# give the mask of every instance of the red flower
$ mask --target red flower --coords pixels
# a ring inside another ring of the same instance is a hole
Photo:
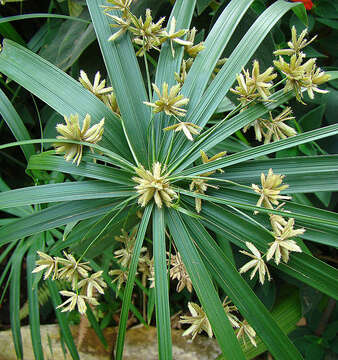
[[[313,6],[313,2],[310,0],[292,0],[290,1],[297,2],[302,2],[307,10],[311,10]]]

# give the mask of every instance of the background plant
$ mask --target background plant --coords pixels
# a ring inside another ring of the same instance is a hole
[[[30,256],[30,272],[34,266],[36,249],[44,249],[45,240],[51,254],[59,254],[64,247],[81,256],[93,239],[95,243],[84,255],[93,262],[110,245],[114,234],[119,235],[122,227],[130,229],[137,223],[136,208],[127,205],[137,201],[132,179],[133,167],[127,163],[133,161],[117,117],[98,100],[61,72],[13,43],[6,42],[2,54],[2,71],[44,100],[63,115],[79,113],[82,120],[89,112],[96,123],[105,117],[104,139],[95,148],[104,154],[85,155],[82,164],[76,167],[49,153],[31,157],[34,151],[30,141],[22,145],[35,183],[44,182],[43,171],[60,171],[71,174],[70,180],[58,185],[51,184],[46,187],[27,188],[26,192],[4,192],[2,199],[3,208],[23,206],[13,215],[24,216],[21,220],[5,220],[8,224],[1,229],[2,244],[10,243],[14,247],[17,239],[39,233],[44,235],[34,236],[19,243],[8,265],[8,270],[17,268],[28,249]],[[200,218],[193,217],[195,201],[182,191],[175,210],[170,210],[168,220],[169,228],[222,348],[233,352],[233,358],[243,358],[227,322],[215,323],[224,310],[210,281],[209,268],[222,289],[234,302],[277,358],[300,357],[284,336],[278,340],[278,327],[270,326],[268,313],[239,276],[231,262],[221,255],[218,246],[201,225],[200,220],[213,232],[225,252],[229,249],[229,240],[243,249],[246,240],[254,242],[259,249],[265,250],[272,237],[257,222],[263,224],[268,218],[261,208],[259,217],[251,217],[258,198],[252,193],[225,186],[222,190],[222,197],[217,190],[208,190],[206,195],[200,192],[198,197],[203,201]],[[166,149],[158,152],[162,135],[160,124],[168,120],[164,115],[154,121],[155,147],[147,149],[149,127],[140,124],[150,118],[150,111],[143,103],[148,98],[127,36],[121,42],[125,47],[120,52],[106,40],[110,35],[107,19],[95,2],[89,4],[103,52],[127,133],[136,155],[147,168],[151,169],[152,155],[165,161]],[[254,157],[335,133],[336,126],[330,127],[251,150],[188,169],[185,173],[187,180],[229,165],[219,178],[249,185],[257,182],[261,172],[267,172],[271,166],[276,173],[287,174],[291,192],[307,192],[336,189],[336,157],[298,159],[295,167],[286,166],[290,160],[261,160],[235,165]],[[187,119],[204,126],[223,99],[226,92],[217,94],[217,88],[229,88],[242,68],[230,58],[203,96],[201,89],[207,85],[210,74],[203,79],[196,78],[206,60],[215,65],[222,52],[221,39],[214,48],[212,31],[204,49],[189,73],[185,85],[192,92],[189,96],[182,90],[189,99]],[[170,358],[170,339],[168,303],[159,301],[168,297],[166,274],[166,249],[164,245],[164,210],[154,209],[153,234],[146,237],[154,243],[155,267],[155,297],[158,325],[160,333],[160,353],[163,358]],[[270,110],[269,106],[258,104],[218,127],[213,136],[201,137],[192,145],[182,136],[175,137],[187,148],[195,146],[192,161],[199,158],[201,149],[207,151],[218,146],[231,152],[237,142],[226,140],[228,136]],[[306,254],[293,255],[290,264],[279,267],[284,271],[332,296],[335,294],[333,269]],[[334,245],[335,214],[291,203],[286,206],[299,224],[307,228],[303,239]],[[149,206],[145,211],[137,236],[124,297],[118,346],[118,353],[122,353],[123,335],[137,261],[151,211]],[[155,79],[159,87],[164,80],[174,85],[174,78],[166,79],[166,65],[178,74],[182,52],[173,57],[169,44],[162,49]],[[3,97],[11,116],[4,116],[11,125],[18,140],[27,139],[27,134],[9,102]],[[33,337],[36,351],[39,355],[38,330],[37,293],[31,295]],[[192,16],[193,6],[181,9],[177,3],[173,11],[180,28],[187,28],[186,20]],[[11,308],[17,310],[20,273],[11,272]],[[270,8],[272,20],[270,26],[291,6],[279,1],[275,7]],[[68,345],[75,358],[76,353],[63,316],[57,312]],[[17,318],[13,315],[12,321],[14,337],[19,357],[21,352]],[[316,183],[305,175],[306,182],[300,178],[299,172],[311,174],[315,163],[324,167],[316,167]],[[65,242],[60,241],[63,235],[51,229],[68,223],[66,231],[69,235]],[[61,304],[54,283],[48,281],[54,304]],[[42,79],[56,80],[47,82],[37,79],[31,79],[25,76],[38,71]],[[62,200],[71,202],[44,208],[43,204]],[[20,60],[20,72],[15,71],[11,56]],[[229,343],[221,335],[226,330],[235,341]],[[103,182],[80,181],[78,176],[97,179]],[[245,53],[242,43],[231,55]],[[270,28],[260,27],[259,41]],[[232,278],[229,283],[218,273],[227,273]],[[260,315],[255,318],[245,313],[245,308]],[[240,294],[241,290],[250,303],[242,303]],[[225,24],[224,35],[229,36],[230,24]],[[203,292],[214,294],[212,299],[203,298]],[[240,14],[248,4],[243,4],[235,10]],[[176,158],[180,159],[180,149],[173,147]],[[130,200],[121,203],[110,198],[125,199],[131,196]],[[329,287],[322,272],[332,279]],[[288,99],[287,95],[276,95],[283,102]],[[195,277],[196,272],[202,274],[202,282]],[[280,354],[281,347],[292,353]],[[208,204],[206,200],[221,203],[218,205]],[[215,219],[212,224],[204,222],[209,218]],[[246,53],[245,57],[248,62],[252,54]],[[122,159],[111,152],[116,152],[126,159]],[[221,16],[218,24],[226,23]],[[117,65],[122,67],[115,76]],[[173,158],[172,166],[179,168]],[[76,103],[69,103],[69,99],[76,99]],[[26,206],[35,203],[35,209]],[[195,234],[193,243],[189,234]],[[327,183],[328,175],[334,180]],[[96,262],[90,264],[96,272],[95,266]],[[303,276],[307,269],[309,278]],[[275,338],[270,338],[270,333],[275,333]],[[168,140],[171,132],[163,137]],[[225,10],[223,17],[230,16]],[[126,225],[125,218],[132,223]],[[116,167],[125,169],[117,172]],[[92,163],[94,157],[99,163]],[[163,142],[169,147],[171,142]],[[197,87],[192,80],[199,82]],[[79,222],[85,218],[93,219]],[[210,99],[212,105],[206,105]]]

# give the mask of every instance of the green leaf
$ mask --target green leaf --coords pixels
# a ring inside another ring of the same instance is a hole
[[[11,329],[13,338],[14,348],[18,359],[23,359],[23,351],[21,334],[20,329],[20,320],[19,316],[20,308],[20,285],[21,269],[23,257],[26,250],[22,241],[14,252],[11,258],[12,262],[11,272],[10,293],[10,317]]]
[[[312,141],[338,134],[338,125],[334,124],[320,129],[314,130],[285,139],[277,141],[273,143],[262,145],[246,150],[240,152],[212,162],[193,167],[179,173],[183,176],[193,176],[197,175],[220,168],[223,168],[235,164],[243,162],[250,159],[254,159],[261,156],[270,154],[274,152],[289,148]],[[184,163],[191,162],[193,161],[189,160]]]
[[[123,185],[130,185],[135,183],[130,181],[130,174],[123,170],[110,167],[90,162],[82,161],[79,166],[77,166],[70,162],[65,161],[63,157],[45,152],[31,157],[28,166],[28,170],[42,170],[55,171],[82,176],[86,178],[89,178],[106,181]],[[86,156],[82,159],[85,160]]]
[[[55,313],[63,336],[63,339],[67,346],[71,355],[73,360],[80,360],[80,358],[75,345],[72,334],[69,327],[69,323],[66,316],[60,309],[55,308],[62,303],[62,301],[57,287],[53,281],[49,279],[46,279],[49,290],[51,296],[50,297],[52,301],[53,305],[55,309]]]
[[[274,3],[262,13],[250,28],[230,56],[222,68],[206,90],[197,104],[189,104],[187,115],[185,121],[195,123],[203,128],[217,108],[235,80],[237,74],[241,72],[242,68],[250,59],[260,44],[272,28],[285,13],[292,8],[299,5],[280,0]],[[182,135],[174,148],[176,154],[180,149],[181,155],[185,150],[181,149],[182,139]],[[182,92],[185,96],[190,97],[184,91],[183,87]],[[184,138],[184,143],[187,144],[188,140]],[[246,5],[250,2],[245,1]],[[189,143],[185,148],[191,145]],[[191,98],[195,98],[194,94]],[[188,81],[189,75],[186,80]]]
[[[3,91],[0,88],[0,114],[3,118],[12,132],[17,141],[26,140],[30,140],[31,138],[22,120],[9,100]],[[21,147],[27,161],[35,152],[34,146],[32,144],[22,145]]]
[[[131,303],[131,297],[135,279],[137,267],[142,246],[146,230],[148,225],[152,210],[153,204],[147,206],[145,210],[138,230],[136,239],[133,251],[132,259],[129,268],[128,274],[128,278],[125,289],[123,299],[118,332],[116,343],[116,360],[122,360],[123,350],[124,343],[129,310]]]
[[[320,128],[322,120],[324,114],[326,109],[326,105],[321,105],[308,112],[299,119],[299,123],[304,131],[309,131],[318,128]]]
[[[111,200],[103,199],[98,200],[85,200],[75,201],[68,203],[55,205],[25,217],[12,222],[11,223],[0,228],[0,246],[9,242],[14,241],[32,234],[55,228],[68,223],[104,214],[120,203],[119,201],[115,202]]]
[[[170,88],[176,84],[174,73],[180,73],[181,65],[184,54],[184,47],[174,43],[173,46],[175,53],[173,58],[171,48],[169,41],[161,45],[161,50],[156,70],[155,83],[162,91],[162,85],[165,81]],[[154,114],[152,120],[155,131],[155,143],[156,155],[161,149],[161,153],[159,156],[160,162],[166,157],[168,149],[170,145],[170,136],[173,136],[168,132],[163,132],[163,128],[169,125],[168,121],[171,118],[163,112],[159,114]],[[167,23],[167,33],[170,29],[170,23],[173,17],[175,17],[176,23],[176,29],[189,29],[196,3],[196,0],[192,0],[188,1],[176,1],[173,8]],[[158,98],[154,91],[152,102]],[[150,156],[153,150],[152,148],[148,155]],[[164,146],[160,149],[160,144]],[[153,146],[152,142],[149,143]]]
[[[248,221],[229,211],[222,207],[208,203],[203,203],[201,215],[208,219],[206,225],[212,224],[211,229],[214,225],[219,229],[226,232],[233,242],[241,248],[245,248],[245,241],[252,242],[261,252],[266,253],[268,246],[274,239],[271,234],[260,226]],[[290,260],[287,264],[279,264],[278,269],[307,284],[334,298],[338,297],[338,271],[330,266],[303,252],[304,253],[291,253]],[[273,262],[271,265],[276,266]]]
[[[197,4],[198,14],[199,15],[207,8],[212,1],[210,0],[197,0]]]
[[[93,23],[96,34],[111,82],[114,89],[119,107],[130,143],[132,149],[136,151],[138,160],[145,165],[147,158],[147,145],[146,130],[150,119],[151,113],[150,108],[143,104],[143,101],[147,101],[147,96],[139,66],[135,54],[134,49],[128,35],[123,35],[116,40],[108,42],[108,38],[119,29],[113,30],[111,26],[112,22],[110,18],[103,11],[102,6],[107,5],[106,0],[87,0],[87,4]],[[112,11],[111,14],[120,15],[118,11]]]
[[[54,18],[70,20],[82,22],[86,23],[90,23],[90,21],[76,17],[73,17],[65,15],[48,13],[32,13],[30,14],[18,15],[6,17],[0,19],[0,24],[3,23],[28,19],[45,18]]]
[[[56,31],[53,37],[48,37],[48,42],[44,44],[39,53],[40,56],[57,66],[64,71],[65,71],[71,67],[89,45],[94,42],[96,38],[93,26],[92,24],[84,22],[73,21],[73,19],[68,19],[60,24],[58,31]],[[89,14],[87,10],[80,16],[86,20],[89,20]]]
[[[9,40],[4,40],[2,50],[0,54],[0,71],[13,80],[17,82],[45,102],[62,115],[79,114],[80,122],[89,113],[92,119],[92,124],[96,124],[104,117],[107,124],[100,144],[109,148],[129,159],[130,155],[120,122],[117,116],[112,113],[102,102],[86,89],[78,82],[56,67],[32,52],[17,44]]]
[[[302,4],[298,4],[298,6],[295,6],[292,10],[294,13],[299,19],[307,28],[308,25],[308,19],[307,12],[304,5]]]
[[[193,284],[194,289],[210,322],[219,345],[225,358],[231,360],[240,359],[244,359],[243,353],[236,338],[235,334],[222,306],[221,302],[217,294],[211,279],[210,275],[205,267],[188,230],[180,215],[175,211],[169,209],[168,224],[171,233],[174,239],[177,249],[181,256]]]
[[[210,272],[238,308],[240,312],[249,323],[256,331],[271,353],[277,358],[281,360],[298,359],[302,359],[296,348],[282,331],[274,320],[269,312],[248,285],[231,262],[226,257],[210,235],[204,228],[200,222],[187,217],[184,220],[189,228],[189,232],[194,239],[201,255],[203,259],[211,268]]]
[[[110,183],[99,181],[83,181],[79,182],[70,182],[29,187],[0,193],[0,209],[11,207],[21,206],[31,204],[48,203],[65,201],[69,201],[89,199],[112,198],[122,198],[131,196],[135,194],[135,190],[130,190],[130,187],[120,186]]]
[[[171,326],[170,320],[169,297],[169,288],[167,272],[167,262],[165,238],[165,233],[164,210],[155,207],[153,218],[153,248],[154,260],[155,282],[155,299],[156,319],[159,360],[172,360],[172,355]]]
[[[29,320],[31,335],[32,342],[35,359],[40,360],[44,359],[42,346],[41,342],[40,325],[39,307],[38,290],[37,284],[35,284],[35,280],[39,277],[39,274],[31,274],[36,265],[35,263],[37,255],[37,251],[43,249],[44,235],[42,234],[35,238],[35,240],[32,245],[29,249],[26,261],[27,269],[27,290],[28,294],[29,314]]]

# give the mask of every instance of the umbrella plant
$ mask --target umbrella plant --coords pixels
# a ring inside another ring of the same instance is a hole
[[[287,49],[276,50],[274,65],[264,70],[260,69],[259,60],[250,61],[264,38],[287,11],[304,5],[277,0],[259,16],[232,52],[221,58],[231,37],[253,0],[232,0],[225,8],[202,43],[194,43],[196,29],[189,29],[197,0],[176,1],[169,19],[153,20],[150,9],[140,19],[132,13],[132,0],[87,0],[87,4],[112,87],[108,87],[97,72],[93,84],[83,70],[78,81],[26,48],[4,39],[0,55],[0,71],[38,97],[64,117],[64,122],[57,125],[57,139],[31,139],[22,121],[5,94],[1,92],[0,112],[18,141],[1,147],[20,146],[27,160],[27,172],[35,181],[35,186],[0,192],[0,209],[14,215],[0,227],[0,246],[7,246],[0,261],[12,250],[12,255],[1,278],[1,284],[9,272],[12,333],[18,358],[23,358],[19,316],[20,264],[26,255],[31,334],[36,358],[43,359],[40,335],[37,284],[44,273],[65,341],[73,358],[79,359],[64,312],[75,310],[93,320],[92,311],[107,287],[113,288],[123,300],[116,346],[116,359],[122,359],[128,314],[131,309],[140,320],[145,321],[131,301],[135,280],[140,273],[144,274],[143,290],[154,296],[159,359],[172,359],[168,276],[179,281],[176,290],[180,291],[185,287],[199,299],[188,304],[192,316],[182,316],[181,323],[190,325],[184,335],[194,335],[205,330],[209,336],[215,336],[225,359],[246,359],[239,339],[249,339],[252,344],[264,343],[275,359],[302,359],[301,355],[269,311],[258,298],[242,274],[248,272],[262,284],[269,281],[275,272],[310,286],[332,297],[338,297],[337,271],[313,256],[304,240],[335,247],[337,237],[338,219],[334,213],[292,201],[292,194],[338,190],[337,155],[282,158],[272,157],[276,152],[337,134],[337,124],[298,134],[292,126],[292,109],[286,105],[293,97],[304,104],[306,92],[312,99],[316,92],[325,93],[322,86],[331,76],[317,67],[315,59],[305,59],[302,49],[310,42],[305,31],[298,35],[294,28]],[[254,147],[234,141],[232,136],[241,129],[245,132],[252,127],[261,144]],[[53,171],[68,174],[65,182],[41,184],[38,180],[40,171]],[[109,249],[115,248],[115,269],[108,272],[99,262]],[[234,261],[230,244],[241,252],[246,261],[239,268]],[[52,144],[55,149],[36,153],[33,143]],[[59,279],[69,282],[69,287],[59,290],[54,283]],[[160,53],[157,62],[149,55],[149,51]],[[213,116],[223,104],[222,118]],[[228,95],[237,98],[238,106],[229,100]],[[149,59],[156,70],[152,76]]]

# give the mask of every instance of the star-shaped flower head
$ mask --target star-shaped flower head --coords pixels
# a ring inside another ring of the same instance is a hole
[[[127,282],[128,278],[129,272],[128,270],[116,269],[109,271],[109,275],[116,277],[112,280],[112,284],[113,283],[117,281],[117,287],[116,296],[118,296],[118,293],[121,288],[122,285]]]
[[[206,314],[202,308],[195,303],[189,301],[188,307],[192,316],[180,316],[180,323],[185,324],[191,324],[191,326],[183,332],[182,336],[186,336],[192,333],[192,341],[196,336],[196,335],[200,333],[204,330],[210,338],[214,335],[209,321]]]
[[[194,46],[194,42],[197,30],[194,26],[188,33],[187,40],[192,44],[188,45],[185,45],[185,51],[190,57],[194,58],[205,48],[204,43],[205,42],[201,42],[195,45]]]
[[[152,198],[160,209],[164,203],[169,208],[173,199],[177,197],[177,195],[174,190],[171,190],[170,183],[167,179],[167,175],[162,175],[162,171],[164,170],[159,162],[153,163],[152,172],[148,170],[145,170],[143,166],[138,167],[140,168],[135,168],[135,171],[139,177],[133,177],[132,179],[140,185],[135,186],[135,188],[140,195],[138,202],[143,208]]]
[[[153,112],[158,113],[164,111],[166,115],[171,116],[186,116],[186,110],[181,107],[189,103],[189,99],[184,97],[182,94],[178,95],[182,87],[178,84],[171,87],[168,94],[168,85],[165,81],[162,86],[162,95],[156,84],[152,84],[154,90],[158,97],[158,99],[154,103],[146,102],[143,103],[147,105],[153,107]]]
[[[284,227],[281,222],[271,222],[273,229],[274,233],[275,241],[269,244],[270,247],[267,253],[267,262],[274,256],[275,263],[278,265],[281,259],[286,263],[288,262],[289,258],[289,253],[293,251],[296,252],[302,252],[301,248],[297,244],[292,238],[302,234],[305,232],[305,228],[294,229],[294,219],[290,218]]]
[[[267,100],[270,95],[270,91],[269,90],[272,86],[272,80],[273,80],[277,77],[277,73],[273,73],[273,67],[269,67],[264,73],[260,74],[260,69],[258,60],[254,60],[253,65],[252,74],[248,81],[247,85],[249,86],[253,85],[254,86],[256,90],[262,98],[262,99]]]
[[[253,346],[257,347],[257,345],[255,339],[256,333],[254,329],[250,326],[246,320],[244,320],[244,321],[240,323],[240,326],[238,330],[236,335],[239,340],[242,339],[245,346],[246,346],[246,342],[245,337],[247,336],[249,339]]]
[[[92,85],[86,73],[82,70],[80,70],[80,75],[79,80],[82,85],[88,90],[94,94],[94,95],[102,100],[103,99],[103,95],[107,95],[113,91],[112,87],[105,88],[106,80],[104,80],[100,81],[101,77],[99,70],[95,75],[94,82]]]
[[[273,170],[269,169],[268,173],[266,178],[264,173],[261,174],[261,184],[262,188],[252,183],[252,188],[256,193],[260,194],[260,197],[256,205],[256,206],[260,207],[262,204],[265,208],[274,209],[272,204],[276,205],[280,204],[278,200],[291,199],[291,196],[280,195],[280,191],[287,189],[289,185],[286,184],[282,185],[283,179],[285,176],[277,174],[273,174]],[[259,213],[256,210],[255,213]]]
[[[243,74],[238,74],[236,77],[238,85],[234,89],[230,89],[233,93],[239,96],[239,100],[242,105],[246,105],[248,103],[252,101],[267,101],[269,96],[271,95],[269,89],[273,86],[272,80],[276,78],[277,74],[273,73],[273,67],[269,67],[264,73],[260,74],[260,69],[258,60],[254,60],[253,65],[251,76],[248,70],[243,69]]]
[[[164,29],[162,27],[165,17],[160,18],[155,24],[152,18],[150,9],[146,9],[146,17],[144,22],[141,16],[138,20],[135,16],[130,17],[132,22],[134,26],[130,27],[129,31],[133,33],[136,36],[133,40],[136,44],[141,46],[141,47],[136,54],[138,57],[144,55],[144,51],[149,51],[150,49],[154,49],[160,52],[159,46],[166,40],[163,36]]]
[[[65,258],[56,257],[59,264],[63,265],[63,268],[59,269],[58,274],[58,279],[65,279],[72,282],[72,286],[73,290],[77,289],[79,279],[88,277],[88,271],[92,270],[88,263],[90,262],[83,262],[81,263],[75,259],[73,255],[69,254],[64,251],[63,253]]]
[[[85,314],[87,307],[85,301],[85,300],[89,302],[90,304],[95,305],[99,305],[99,304],[95,298],[88,297],[83,295],[79,295],[76,293],[69,291],[60,291],[61,296],[67,296],[70,298],[60,305],[55,308],[60,308],[64,307],[61,312],[71,311],[75,309],[76,305],[78,309],[78,310],[80,314]],[[65,305],[70,304],[67,306]]]
[[[326,90],[321,89],[317,86],[321,85],[329,80],[330,80],[331,76],[323,71],[314,64],[311,70],[302,80],[302,86],[306,88],[308,95],[310,99],[314,99],[314,92],[321,93],[328,93],[328,91]]]
[[[44,277],[44,281],[45,280],[53,273],[52,281],[56,278],[58,270],[58,264],[57,259],[50,256],[40,251],[37,251],[37,253],[40,257],[40,259],[36,261],[36,265],[40,265],[32,271],[32,273],[36,273],[41,271],[45,271]]]
[[[168,33],[166,30],[163,30],[161,35],[165,41],[168,40],[170,41],[172,56],[175,57],[175,53],[173,43],[174,42],[184,46],[192,46],[193,42],[186,40],[185,40],[179,38],[183,36],[190,30],[186,29],[182,29],[177,31],[175,31],[176,25],[176,20],[174,16],[173,16],[171,20]]]
[[[208,188],[209,187],[216,189],[218,189],[218,187],[207,183],[208,180],[197,177],[197,178],[193,179],[193,180],[190,185],[190,191],[194,191],[194,193],[204,195]],[[216,154],[210,158],[208,158],[207,154],[202,150],[200,150],[201,157],[202,159],[202,163],[205,164],[214,161],[223,157],[226,153],[225,151]],[[195,206],[196,210],[199,214],[202,208],[202,199],[195,197]],[[203,177],[207,177],[212,174],[215,173],[215,170],[201,174],[200,176]],[[219,169],[218,170],[222,172],[222,171],[223,170]]]
[[[305,37],[309,31],[305,28],[301,33],[299,37],[297,37],[297,32],[295,26],[293,26],[291,30],[291,39],[288,43],[289,48],[286,49],[282,49],[274,51],[274,55],[278,56],[281,55],[286,55],[290,56],[294,55],[298,55],[300,54],[302,49],[309,45],[311,43],[316,39],[317,35],[312,38],[312,39],[308,41]]]
[[[177,278],[178,282],[176,289],[177,292],[181,292],[186,286],[188,291],[191,293],[192,291],[192,283],[189,275],[183,262],[179,253],[175,254],[177,255],[171,255],[170,260],[170,266],[171,264],[170,273],[170,278],[173,280]]]
[[[187,140],[193,141],[193,139],[192,134],[197,135],[201,132],[200,131],[202,128],[195,124],[190,122],[180,122],[178,123],[173,125],[165,128],[162,130],[167,131],[173,130],[176,132],[183,131],[184,135],[189,139]]]
[[[124,17],[128,17],[128,16],[130,12],[130,5],[131,5],[133,0],[107,0],[108,3],[112,4],[112,6],[103,6],[105,9],[105,11],[115,10],[119,10],[122,11],[123,18]]]
[[[239,328],[240,326],[240,322],[236,315],[235,315],[232,313],[238,311],[237,307],[233,305],[229,305],[231,304],[231,301],[226,299],[228,299],[228,297],[226,297],[223,302],[223,304],[222,304],[228,318],[233,328]]]
[[[104,127],[104,118],[97,124],[90,127],[91,118],[88,113],[83,121],[82,129],[80,129],[79,120],[78,114],[75,115],[70,115],[70,117],[64,116],[65,121],[67,125],[61,124],[56,125],[56,130],[63,136],[57,136],[57,139],[63,140],[61,139],[81,141],[90,143],[95,144],[101,140],[103,135]],[[83,145],[79,144],[65,143],[59,142],[52,145],[56,148],[56,153],[65,153],[64,157],[67,162],[73,159],[74,164],[76,161],[77,167],[80,163],[82,158],[83,149]]]
[[[254,259],[250,261],[240,268],[239,272],[242,273],[246,272],[252,268],[253,268],[253,270],[250,276],[250,279],[254,279],[253,278],[258,270],[259,278],[259,280],[263,285],[265,280],[265,276],[266,274],[269,282],[271,278],[268,268],[263,259],[260,252],[252,243],[246,241],[246,245],[252,253],[252,254],[248,253],[247,251],[241,250],[239,251],[242,253]]]
[[[105,282],[102,277],[102,275],[103,271],[101,270],[82,280],[78,283],[78,288],[80,289],[84,287],[86,290],[87,297],[92,298],[93,296],[93,290],[97,291],[101,294],[105,293],[104,292],[104,288],[107,286]]]
[[[296,97],[298,101],[303,103],[301,99],[302,99],[302,87],[304,87],[303,82],[306,81],[312,71],[315,64],[316,59],[312,58],[303,64],[303,60],[304,54],[300,53],[302,54],[296,55],[292,55],[290,59],[290,63],[286,62],[280,55],[278,60],[274,60],[274,65],[285,75],[287,80],[284,88],[284,92],[294,90]]]
[[[266,144],[271,142],[271,140],[276,141],[290,137],[295,136],[297,133],[295,129],[284,123],[287,121],[294,119],[294,117],[289,115],[293,114],[292,113],[292,109],[290,107],[286,107],[277,117],[273,117],[271,112],[269,112],[270,119],[266,120],[267,119],[262,119],[264,128],[267,131],[263,132],[265,139],[264,143]]]
[[[137,228],[135,228],[130,235],[124,230],[122,230],[122,235],[120,236],[116,236],[115,239],[116,240],[123,243],[124,247],[114,252],[114,257],[120,265],[124,268],[128,268],[131,262],[134,248],[136,239]],[[141,249],[141,253],[143,253],[147,251],[146,247],[142,247]]]

